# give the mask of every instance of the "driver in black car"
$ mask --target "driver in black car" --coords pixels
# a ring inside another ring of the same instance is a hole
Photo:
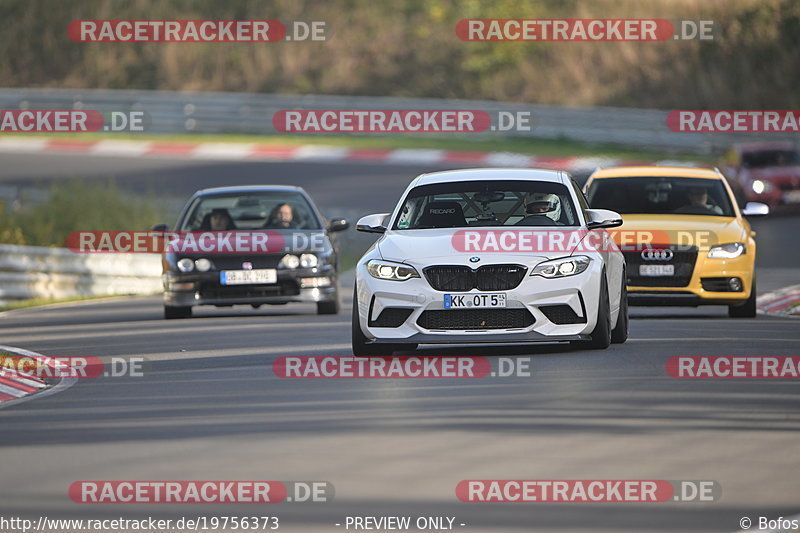
[[[298,221],[296,219],[294,207],[287,203],[276,205],[271,212],[265,225],[266,228],[279,229],[290,229],[299,227]]]

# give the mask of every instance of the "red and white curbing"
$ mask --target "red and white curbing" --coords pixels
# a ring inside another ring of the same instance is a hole
[[[794,285],[772,292],[768,293],[757,298],[757,307],[762,313],[784,316],[791,316],[800,317],[800,285]]]
[[[222,143],[110,140],[86,140],[70,138],[15,137],[0,138],[0,152],[15,153],[76,153],[93,156],[130,157],[161,157],[185,159],[250,161],[366,162],[381,162],[389,164],[419,164],[546,168],[570,170],[591,169],[600,166],[643,163],[639,161],[626,162],[613,159],[590,157],[548,157],[506,152],[465,151],[426,149],[387,149],[353,148],[325,145],[288,145],[245,143]]]
[[[48,384],[42,379],[22,373],[6,368],[0,368],[0,406],[5,402],[19,399],[47,388]],[[0,345],[0,352],[38,359],[48,366],[53,367],[54,365],[52,360],[45,356],[17,348]]]

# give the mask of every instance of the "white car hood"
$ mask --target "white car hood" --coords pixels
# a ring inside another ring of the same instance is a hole
[[[470,252],[460,251],[455,248],[452,241],[456,229],[428,229],[426,230],[406,230],[387,232],[377,245],[379,253],[383,259],[402,262],[414,265],[449,264],[461,264],[477,268],[483,265],[502,263],[517,263],[531,266],[548,259],[570,255],[563,253]],[[478,257],[479,261],[469,261],[474,257]]]

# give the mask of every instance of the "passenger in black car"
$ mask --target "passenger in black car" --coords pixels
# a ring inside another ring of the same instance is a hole
[[[205,215],[201,224],[200,230],[207,231],[227,231],[237,229],[227,209],[223,208],[215,208],[209,214]]]

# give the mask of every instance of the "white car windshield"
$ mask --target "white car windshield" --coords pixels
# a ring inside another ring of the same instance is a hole
[[[580,224],[573,201],[567,188],[560,183],[513,180],[486,180],[422,185],[411,190],[401,207],[400,213],[392,229],[401,230],[471,227],[478,226],[576,226]]]

